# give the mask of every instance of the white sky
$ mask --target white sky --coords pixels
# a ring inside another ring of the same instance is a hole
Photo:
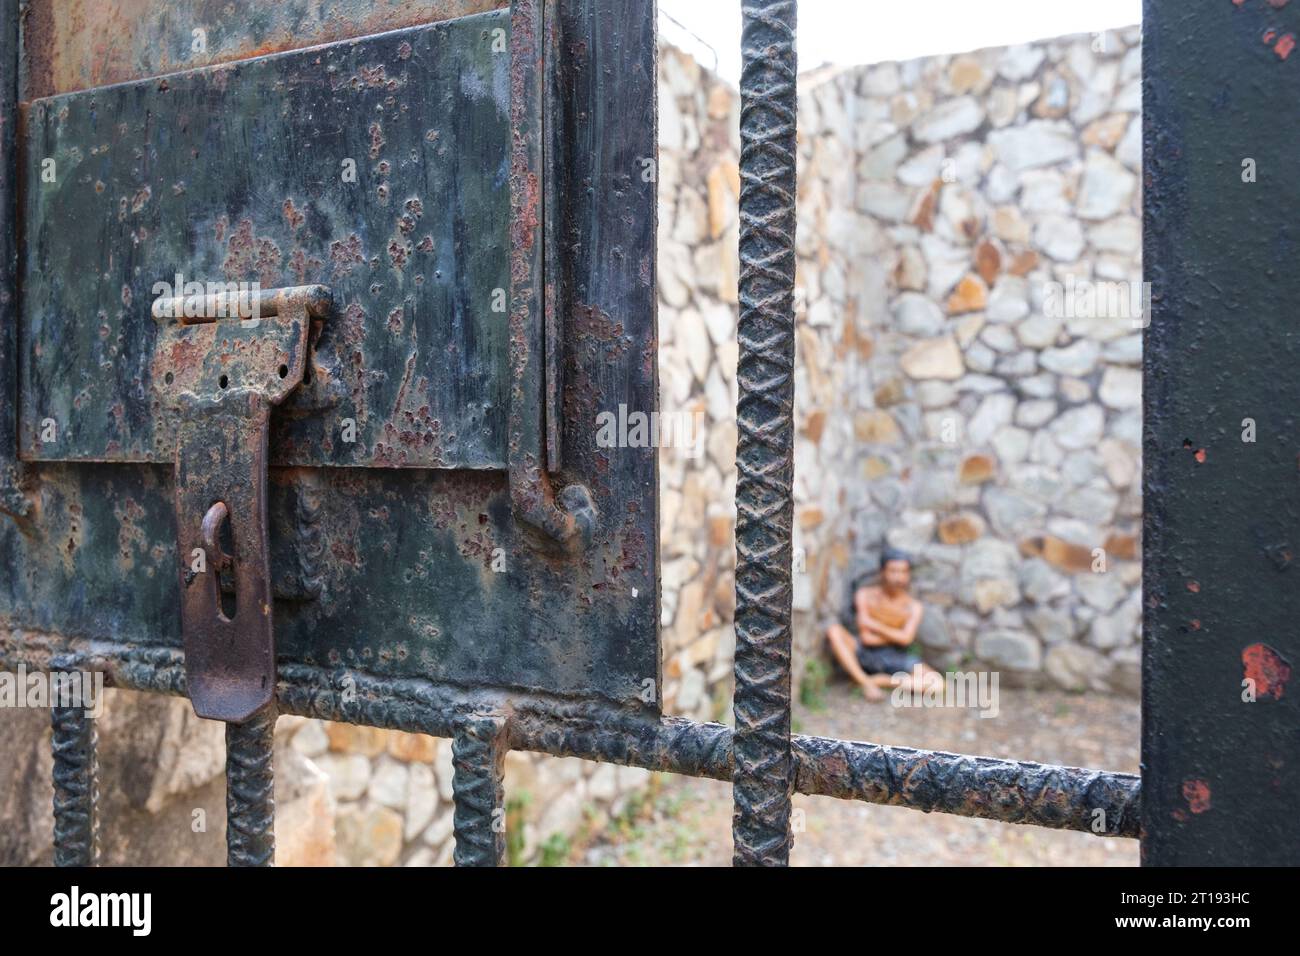
[[[800,0],[798,16],[798,60],[801,73],[825,63],[847,66],[999,46],[1069,34],[1093,32],[1140,23],[1142,0],[894,0]],[[659,0],[661,37],[692,52],[704,65],[712,67],[716,58],[718,73],[737,83],[740,63],[740,0]]]

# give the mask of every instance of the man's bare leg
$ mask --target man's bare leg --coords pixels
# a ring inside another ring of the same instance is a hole
[[[884,700],[884,694],[874,681],[862,669],[857,659],[855,639],[842,625],[835,623],[828,629],[827,636],[833,653],[842,668],[861,688],[866,699],[874,702]]]
[[[888,675],[878,675],[885,678],[889,682],[881,686],[900,687],[909,692],[917,685],[917,674],[919,670],[920,689],[925,690],[933,684],[943,684],[943,677],[938,671],[923,663],[914,664],[913,669],[902,676]]]

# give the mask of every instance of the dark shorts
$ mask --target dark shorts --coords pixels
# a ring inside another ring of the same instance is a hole
[[[901,672],[910,672],[921,660],[899,647],[868,647],[859,645],[855,651],[859,665],[867,675],[882,674],[892,675]]]

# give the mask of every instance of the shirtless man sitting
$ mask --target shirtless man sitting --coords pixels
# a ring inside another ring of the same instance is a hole
[[[831,648],[839,664],[860,687],[868,701],[884,700],[883,688],[903,687],[910,690],[913,683],[913,670],[919,666],[922,686],[943,678],[937,671],[909,656],[905,649],[913,644],[923,613],[923,605],[909,594],[911,561],[905,553],[886,548],[881,557],[880,585],[858,587],[853,596],[855,636],[847,625],[838,623],[831,625],[827,635]]]

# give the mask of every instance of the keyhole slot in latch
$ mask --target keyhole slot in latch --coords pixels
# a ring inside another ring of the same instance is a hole
[[[219,500],[209,508],[202,521],[202,539],[209,565],[209,571],[217,576],[217,589],[220,597],[219,616],[226,622],[233,620],[237,611],[237,592],[235,582],[233,553],[236,551],[228,506]]]

